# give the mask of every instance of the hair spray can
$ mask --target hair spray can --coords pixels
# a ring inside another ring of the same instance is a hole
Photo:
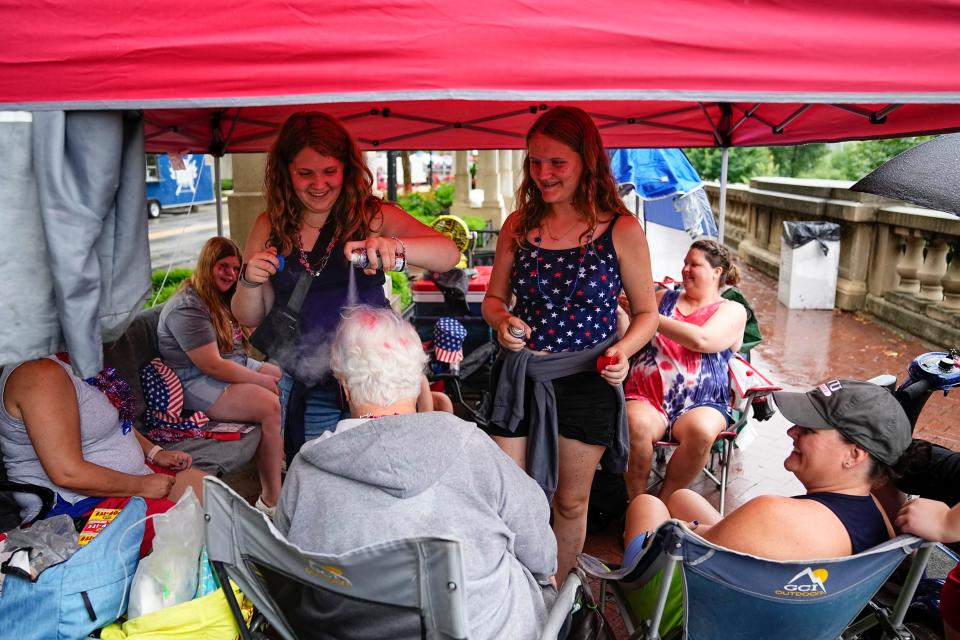
[[[370,262],[365,248],[357,248],[352,251],[351,262],[352,266],[359,269],[365,269],[370,267]],[[402,271],[405,267],[405,257],[402,255],[396,255],[394,264],[393,271]]]

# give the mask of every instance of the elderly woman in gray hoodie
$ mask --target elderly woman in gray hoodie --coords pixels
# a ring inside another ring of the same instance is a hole
[[[406,537],[450,535],[462,540],[466,578],[468,617],[474,638],[535,638],[547,615],[541,589],[556,571],[556,542],[549,524],[549,508],[542,490],[476,426],[443,412],[415,413],[425,356],[415,329],[390,310],[356,307],[346,312],[332,344],[331,368],[349,399],[351,418],[339,421],[336,430],[304,445],[292,464],[282,490],[275,524],[292,542],[305,549],[337,554],[354,548]],[[373,611],[352,617],[355,627],[341,630],[350,637],[420,638],[420,629],[396,629],[396,620],[381,618]]]

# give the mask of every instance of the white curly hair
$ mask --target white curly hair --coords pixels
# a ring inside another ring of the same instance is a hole
[[[413,326],[391,310],[366,306],[354,306],[344,311],[331,347],[330,369],[349,394],[351,404],[369,404],[386,407],[404,400],[415,400],[419,394],[421,381],[427,359],[419,337]]]

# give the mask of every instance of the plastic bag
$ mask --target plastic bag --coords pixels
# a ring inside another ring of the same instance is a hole
[[[130,600],[127,614],[130,619],[191,600],[196,592],[198,583],[198,563],[204,535],[203,511],[192,489],[188,488],[176,505],[165,513],[154,517],[155,536],[152,553],[140,561],[131,587]]]
[[[782,239],[790,248],[795,249],[805,245],[812,241],[817,241],[821,252],[825,257],[830,250],[823,241],[839,241],[841,233],[840,225],[835,223],[810,221],[783,221]]]

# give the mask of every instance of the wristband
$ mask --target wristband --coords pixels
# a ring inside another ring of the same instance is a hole
[[[259,288],[263,283],[256,283],[248,281],[245,276],[247,265],[244,265],[240,272],[239,276],[238,281],[241,285],[247,288]]]
[[[146,455],[146,461],[152,464],[155,464],[154,460],[156,455],[160,452],[164,450],[160,445],[154,445]]]

